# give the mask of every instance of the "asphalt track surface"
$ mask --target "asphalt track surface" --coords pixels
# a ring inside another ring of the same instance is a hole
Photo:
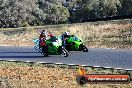
[[[60,55],[51,55],[48,57],[44,57],[36,50],[32,47],[21,47],[5,46],[0,46],[0,59],[7,60],[11,60],[24,61],[39,62],[56,63],[73,64],[81,65],[96,66],[108,67],[119,68],[128,69],[132,69],[132,50],[117,50],[111,49],[95,48],[89,48],[89,52],[75,51],[69,52],[69,56],[68,57],[64,57]]]

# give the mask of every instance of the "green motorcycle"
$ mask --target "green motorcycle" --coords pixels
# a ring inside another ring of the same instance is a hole
[[[34,48],[40,52],[45,56],[52,55],[64,55],[62,56],[67,57],[69,55],[67,50],[62,46],[62,42],[61,39],[54,36],[53,35],[50,39],[46,40],[46,46],[44,47],[39,48],[39,39],[37,39],[33,40],[35,44],[35,47]]]
[[[82,38],[77,37],[73,35],[69,35],[69,36],[66,40],[66,44],[65,48],[69,51],[79,51],[88,52],[88,48],[83,44]]]

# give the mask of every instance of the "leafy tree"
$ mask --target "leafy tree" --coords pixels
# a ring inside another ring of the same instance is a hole
[[[19,27],[28,26],[28,25],[32,26],[36,25],[36,26],[48,24],[55,24],[71,22],[81,22],[86,19],[86,20],[96,18],[100,18],[109,16],[122,15],[128,14],[132,14],[132,10],[131,8],[132,4],[132,0],[0,0],[0,27]]]
[[[71,17],[73,21],[80,21],[80,22],[85,19],[90,19],[104,17],[109,16],[113,16],[118,14],[118,7],[122,6],[121,5],[119,0],[77,0],[75,4],[74,5],[74,9],[73,7],[74,11],[73,9],[71,16],[73,17]]]
[[[62,3],[56,0],[39,0],[38,4],[39,2],[39,8],[41,9],[47,14],[46,17],[45,23],[50,24],[54,24],[63,23],[67,22],[69,16],[69,12],[66,7],[62,6]]]
[[[122,7],[120,9],[120,14],[123,15],[128,15],[132,14],[132,0],[119,0],[121,1],[121,5]]]
[[[27,26],[24,24],[29,24],[33,25],[37,24],[38,25],[44,22],[42,21],[46,19],[45,18],[42,10],[39,9],[37,3],[36,5],[37,1],[35,0],[1,0],[0,3],[1,1],[0,5],[1,3],[0,7],[1,11],[0,12],[0,23],[1,23],[0,27],[14,27]]]

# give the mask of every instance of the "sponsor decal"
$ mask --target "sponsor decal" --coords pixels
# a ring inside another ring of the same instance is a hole
[[[126,74],[86,74],[85,68],[84,70],[80,65],[77,76],[76,80],[77,78],[77,83],[81,85],[88,83],[129,83],[130,81],[130,76]]]

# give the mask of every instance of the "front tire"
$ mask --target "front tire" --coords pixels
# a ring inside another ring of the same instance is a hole
[[[48,55],[48,47],[46,46],[42,46],[42,53],[41,54],[45,57],[49,56]]]
[[[88,49],[85,45],[81,44],[79,48],[79,50],[82,50],[84,52],[88,52]]]
[[[62,54],[65,58],[66,57],[69,55],[67,50],[64,48],[62,48]]]
[[[83,52],[88,52],[88,49],[84,44],[82,48],[83,50]]]
[[[48,57],[48,53],[41,53],[44,57]]]

